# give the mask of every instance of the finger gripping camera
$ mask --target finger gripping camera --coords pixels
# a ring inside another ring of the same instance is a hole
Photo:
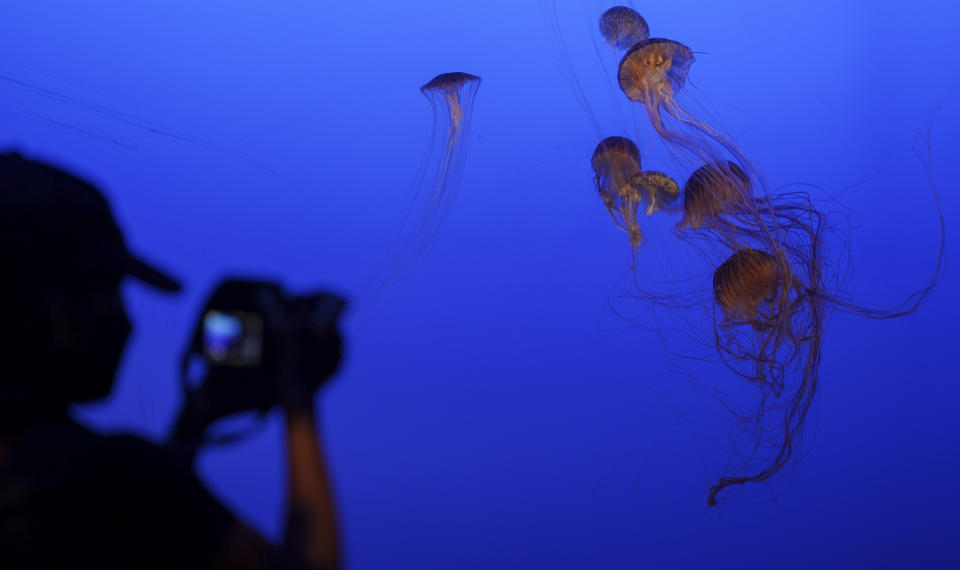
[[[298,398],[309,399],[321,384],[335,372],[340,360],[341,342],[337,326],[338,318],[346,302],[335,294],[323,292],[299,296],[288,296],[278,283],[228,278],[217,286],[203,307],[190,342],[182,361],[182,375],[187,396],[202,400],[210,415],[216,417],[249,410],[266,411],[277,405],[288,405]],[[198,374],[191,370],[197,363],[202,371]]]

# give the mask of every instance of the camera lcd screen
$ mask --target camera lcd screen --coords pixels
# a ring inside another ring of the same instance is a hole
[[[231,366],[257,366],[261,363],[263,344],[263,321],[258,314],[246,312],[224,312],[211,310],[204,315],[203,324],[202,345],[204,357],[212,364]]]

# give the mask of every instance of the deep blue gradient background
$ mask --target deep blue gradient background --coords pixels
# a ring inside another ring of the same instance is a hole
[[[397,2],[35,0],[3,5],[0,28],[0,146],[56,161],[103,184],[134,249],[180,276],[188,287],[179,298],[162,297],[131,282],[124,291],[136,327],[110,401],[77,411],[82,420],[103,431],[128,430],[162,440],[179,403],[176,362],[202,302],[217,279],[231,272],[276,277],[297,291],[328,286],[353,296],[367,291],[428,140],[432,116],[418,86],[442,71],[466,71],[482,76],[458,201],[438,237],[385,307],[356,306],[343,320],[349,351],[339,378],[317,399],[341,513],[346,560],[349,568],[957,568],[958,455],[957,274],[952,268],[918,314],[886,323],[836,315],[827,326],[820,394],[811,414],[800,468],[774,482],[730,491],[726,505],[707,511],[705,489],[724,466],[729,419],[708,395],[669,370],[659,338],[638,328],[618,327],[607,306],[627,262],[626,239],[611,224],[591,186],[589,158],[598,137],[557,68],[539,2]],[[864,303],[891,304],[925,282],[938,242],[932,198],[911,145],[939,106],[932,132],[933,158],[950,232],[960,227],[956,34],[957,9],[947,2],[710,2],[675,0],[639,6],[655,35],[679,40],[699,52],[690,76],[703,97],[773,185],[808,181],[842,197],[859,222],[849,248],[856,272],[848,288]],[[200,473],[219,498],[269,537],[280,537],[283,509],[280,417],[271,416],[265,429],[244,443],[203,453]],[[606,106],[617,89],[603,83],[592,47],[575,39],[592,33],[600,4],[572,2],[556,8],[573,64],[609,134],[619,134]],[[729,381],[719,367],[702,384]]]

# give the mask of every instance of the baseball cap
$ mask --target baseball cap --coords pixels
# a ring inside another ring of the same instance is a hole
[[[129,275],[157,289],[173,292],[180,290],[180,284],[165,273],[129,252],[106,198],[94,185],[50,164],[25,158],[18,153],[0,153],[0,231],[3,237],[0,247],[0,258],[15,279],[18,271],[23,278],[55,275],[69,279],[110,275]]]

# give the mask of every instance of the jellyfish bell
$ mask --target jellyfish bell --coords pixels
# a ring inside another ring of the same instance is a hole
[[[673,95],[682,88],[686,80],[690,65],[695,61],[692,52],[687,46],[672,40],[661,38],[649,38],[634,45],[621,59],[618,70],[618,81],[621,89],[630,101],[643,103],[649,107],[655,108],[665,102],[672,101]]]
[[[670,208],[676,201],[680,192],[678,183],[673,178],[666,174],[658,171],[643,171],[633,178],[632,184],[639,189],[646,199],[647,203],[646,214],[650,215],[656,212]]]
[[[463,100],[474,94],[481,80],[478,76],[462,72],[450,72],[439,74],[422,86],[420,90],[431,102],[442,101],[447,105],[451,119],[451,128],[459,128],[464,116]]]
[[[456,92],[465,84],[479,82],[481,78],[473,74],[462,72],[447,72],[439,74],[426,83],[421,88],[421,92],[425,93],[433,91],[444,92]]]
[[[742,168],[730,161],[724,161],[707,164],[694,171],[688,179],[684,187],[683,216],[679,225],[683,229],[699,229],[708,224],[724,213],[734,213],[739,209],[749,204],[751,200],[751,179]]]
[[[713,277],[714,298],[723,313],[725,322],[743,322],[755,324],[762,315],[763,306],[772,302],[778,293],[780,282],[780,268],[775,257],[769,253],[756,249],[744,249],[734,253],[715,270]]]
[[[612,136],[603,139],[596,147],[591,159],[591,164],[594,170],[597,189],[601,194],[622,194],[627,192],[632,185],[632,180],[641,172],[641,159],[639,149],[633,141],[624,137]]]
[[[646,21],[639,13],[629,7],[621,6],[616,6],[607,10],[601,15],[599,23],[600,30],[607,43],[618,49],[625,50],[649,38],[649,28]]]

